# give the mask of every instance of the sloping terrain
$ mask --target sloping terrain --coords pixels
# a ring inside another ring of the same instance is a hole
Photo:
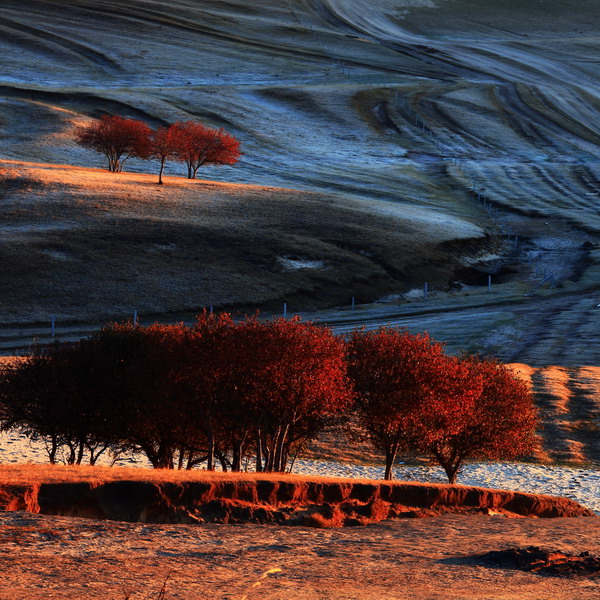
[[[267,307],[282,299],[304,308],[346,303],[354,292],[373,300],[401,285],[411,288],[425,272],[434,280],[446,281],[464,264],[459,250],[447,251],[448,244],[494,246],[482,229],[463,219],[449,216],[442,220],[434,210],[423,208],[405,210],[375,198],[367,203],[322,192],[168,178],[165,186],[157,186],[155,176],[125,173],[116,175],[86,168],[7,163],[4,167],[6,191],[0,194],[0,217],[4,234],[0,249],[0,273],[2,277],[2,326],[24,320],[47,323],[54,316],[61,321],[90,321],[95,323],[130,316],[134,310],[146,316],[169,313],[195,315],[205,307]],[[426,233],[421,228],[423,223],[429,224]]]
[[[405,305],[353,316],[354,321],[393,322],[429,329],[454,347],[482,350],[537,365],[598,363],[599,345],[593,343],[598,319],[599,256],[598,134],[600,130],[597,33],[600,18],[594,2],[486,0],[374,0],[367,11],[359,0],[222,1],[76,0],[5,0],[1,6],[0,159],[26,162],[102,166],[102,159],[73,145],[73,127],[106,112],[144,119],[152,125],[192,117],[229,130],[241,139],[245,155],[237,167],[204,170],[203,176],[254,185],[307,191],[319,226],[287,240],[292,215],[273,209],[269,191],[253,197],[279,225],[253,238],[267,254],[228,252],[226,270],[208,247],[237,245],[223,223],[212,220],[212,234],[196,245],[200,230],[138,202],[142,187],[85,193],[61,174],[39,176],[40,168],[4,163],[1,196],[2,309],[6,352],[45,334],[52,314],[68,335],[86,332],[72,321],[93,324],[139,311],[151,316],[190,315],[202,305],[280,307],[285,300],[294,312],[357,302],[424,289],[444,294],[452,288],[472,295],[443,297],[435,305],[398,318]],[[128,208],[127,193],[138,206],[135,236],[115,223]],[[280,253],[289,272],[283,277],[270,266]],[[195,242],[193,252],[171,243],[182,235]],[[161,284],[149,272],[164,272],[172,262],[172,275]],[[150,259],[151,249],[163,245],[171,255]],[[439,224],[444,227],[444,259],[439,260]],[[86,256],[86,274],[68,256]],[[152,165],[131,162],[131,171],[152,171]],[[488,273],[493,276],[494,294],[485,296]],[[42,230],[51,219],[66,230]],[[190,255],[201,252],[206,258],[190,265]],[[180,203],[195,203],[193,187]],[[333,227],[331,208],[336,207],[338,227]],[[117,225],[111,237],[105,229]]]

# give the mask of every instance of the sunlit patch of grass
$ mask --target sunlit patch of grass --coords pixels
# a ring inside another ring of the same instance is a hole
[[[157,483],[207,481],[211,482],[228,481],[254,481],[259,480],[301,482],[307,481],[322,483],[329,482],[333,483],[371,481],[364,479],[328,477],[279,473],[231,472],[196,470],[184,471],[165,469],[149,469],[137,467],[111,467],[80,465],[19,464],[0,465],[0,484],[7,485],[29,486],[39,483],[78,483],[87,482],[94,485],[115,481],[132,481]]]

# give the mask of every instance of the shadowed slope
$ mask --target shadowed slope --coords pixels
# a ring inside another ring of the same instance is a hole
[[[207,306],[270,306],[279,308],[284,300],[301,309],[345,302],[354,294],[372,300],[401,286],[408,290],[414,279],[413,270],[446,284],[461,261],[461,250],[448,253],[444,244],[458,240],[483,247],[490,242],[479,228],[457,216],[440,220],[438,214],[426,209],[400,209],[396,204],[373,200],[369,205],[332,195],[284,189],[168,178],[166,186],[157,187],[155,176],[122,173],[117,176],[98,170],[7,163],[4,172],[5,189],[1,212],[0,270],[3,275],[3,321],[47,321],[55,314],[60,321],[83,319],[95,321],[122,317],[137,309],[142,314],[181,313],[191,317]]]

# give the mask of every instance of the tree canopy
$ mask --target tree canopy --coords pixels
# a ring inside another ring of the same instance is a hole
[[[232,135],[222,129],[213,129],[195,121],[176,122],[153,130],[142,121],[115,116],[105,115],[78,129],[76,133],[76,140],[79,145],[89,148],[105,155],[108,161],[108,169],[112,172],[121,172],[126,160],[132,157],[143,159],[155,159],[159,161],[159,184],[163,183],[162,178],[166,162],[172,160],[186,164],[187,170],[187,177],[191,179],[195,178],[199,169],[205,165],[234,165],[241,157],[240,142]]]

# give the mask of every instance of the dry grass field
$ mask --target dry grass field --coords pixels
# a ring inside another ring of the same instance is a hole
[[[166,600],[327,600],[341,598],[352,600],[599,600],[597,580],[552,577],[486,565],[478,556],[500,548],[534,545],[576,553],[586,550],[598,553],[600,519],[506,519],[498,517],[449,515],[436,518],[382,522],[365,528],[323,529],[253,525],[173,526],[108,522],[8,512],[0,514],[2,577],[0,581],[0,596],[5,600],[82,600],[115,600],[156,598],[167,576]]]
[[[491,244],[480,228],[463,219],[447,217],[443,222],[432,209],[404,209],[376,198],[367,203],[335,194],[258,186],[167,178],[165,186],[158,186],[154,175],[123,173],[116,175],[101,170],[17,163],[0,163],[0,176],[9,187],[1,193],[6,200],[0,204],[3,238],[0,244],[0,275],[2,279],[2,324],[48,322],[54,314],[59,322],[121,319],[136,310],[142,315],[195,315],[205,307],[281,308],[283,301],[303,309],[347,303],[353,294],[371,300],[397,289],[409,290],[424,276],[445,283],[462,261],[459,249],[447,252],[445,244],[462,242],[483,248]],[[430,224],[425,234],[420,226]]]
[[[503,516],[449,515],[418,519],[390,520],[361,527],[326,529],[269,525],[165,525],[104,521],[18,512],[0,512],[0,557],[5,575],[0,581],[0,597],[9,600],[25,597],[32,599],[138,599],[155,597],[166,580],[166,598],[177,600],[265,598],[290,600],[299,598],[406,599],[429,600],[433,598],[507,600],[517,598],[529,600],[544,598],[597,600],[597,580],[592,577],[550,577],[489,564],[481,556],[488,552],[509,547],[535,545],[576,554],[585,551],[598,553],[598,517],[539,519],[532,518],[510,519]],[[107,481],[144,481],[160,484],[195,480],[216,483],[232,479],[243,485],[258,478],[300,484],[304,481],[341,486],[357,482],[337,479],[245,474],[179,474],[128,469],[44,467],[38,466],[1,467],[3,490],[39,482],[92,484],[93,490]]]

